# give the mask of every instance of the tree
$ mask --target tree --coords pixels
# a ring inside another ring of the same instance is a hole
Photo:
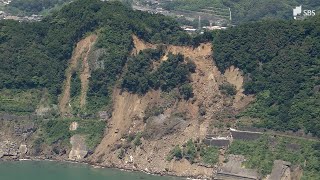
[[[180,88],[179,86],[179,91],[182,96],[185,100],[187,100],[192,97],[193,97],[193,89],[191,84],[183,84]]]

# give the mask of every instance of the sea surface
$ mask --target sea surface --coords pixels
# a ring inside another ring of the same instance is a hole
[[[91,166],[83,164],[68,163],[64,162],[40,161],[18,161],[14,162],[0,162],[0,180],[183,180],[177,177],[173,177],[155,176],[137,172],[131,172],[123,171],[115,169],[103,168],[94,168]]]

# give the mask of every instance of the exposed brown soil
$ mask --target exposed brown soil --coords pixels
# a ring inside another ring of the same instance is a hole
[[[96,148],[96,152],[94,157],[100,157],[105,155],[107,156],[110,164],[114,161],[110,155],[111,150],[117,141],[119,141],[126,132],[130,127],[133,120],[133,117],[142,118],[145,109],[148,104],[149,100],[147,99],[151,99],[159,93],[155,92],[151,92],[143,97],[139,97],[138,95],[127,93],[129,92],[124,92],[120,95],[120,90],[115,90],[113,94],[113,99],[114,105],[113,109],[112,117],[109,122],[108,127],[108,133],[103,139],[100,145]]]
[[[81,84],[81,89],[80,104],[80,108],[82,108],[85,106],[86,102],[87,93],[88,89],[90,74],[90,69],[88,59],[89,53],[90,53],[93,46],[97,38],[97,36],[96,35],[92,35],[88,37],[90,38],[89,41],[90,41],[88,45],[87,50],[84,54],[82,58],[82,70],[80,74]]]
[[[223,97],[219,90],[219,84],[223,82],[224,78],[212,61],[212,48],[210,43],[202,44],[197,48],[177,46],[167,46],[166,55],[161,59],[166,60],[165,56],[170,52],[174,54],[181,53],[196,64],[196,71],[192,76],[192,84],[194,91],[194,97],[188,101],[181,100],[174,103],[175,104],[164,112],[164,116],[170,118],[174,113],[183,113],[186,117],[185,126],[172,134],[167,134],[160,138],[150,139],[142,139],[142,145],[134,148],[127,149],[123,159],[118,158],[120,145],[125,142],[124,135],[127,134],[141,132],[146,129],[146,125],[143,121],[144,114],[147,107],[156,104],[161,101],[160,91],[151,91],[143,96],[134,95],[127,92],[120,93],[118,89],[114,90],[113,97],[114,106],[112,118],[108,120],[108,132],[103,139],[101,143],[96,149],[90,160],[94,163],[98,163],[103,166],[111,166],[121,168],[139,170],[144,170],[148,172],[169,174],[181,176],[206,177],[212,177],[213,172],[213,168],[204,167],[197,163],[192,164],[188,161],[184,159],[179,161],[173,161],[167,162],[166,157],[176,144],[181,145],[191,139],[204,138],[207,132],[213,114],[218,111],[223,107]],[[140,40],[133,36],[135,48],[131,54],[136,54],[141,50],[148,48],[155,48],[155,45],[151,45]],[[199,115],[199,105],[206,107],[206,114],[202,116]]]
[[[132,38],[134,44],[134,48],[131,53],[131,55],[136,55],[142,50],[150,48],[154,48],[152,49],[156,48],[156,45],[151,44],[144,41],[140,39],[135,35],[133,35]]]
[[[93,154],[87,159],[92,163],[97,165],[164,174],[203,178],[212,178],[213,174],[217,171],[218,167],[206,167],[197,160],[192,165],[187,159],[166,161],[166,158],[171,150],[177,145],[182,145],[190,139],[203,139],[207,134],[216,133],[220,135],[224,132],[211,127],[217,123],[227,121],[223,118],[218,118],[217,114],[233,114],[245,107],[254,100],[254,96],[246,96],[243,92],[243,83],[244,79],[240,70],[232,66],[228,68],[224,74],[219,71],[212,60],[212,47],[210,43],[205,43],[196,48],[181,46],[167,45],[165,55],[160,59],[163,61],[167,60],[169,52],[176,54],[180,53],[196,64],[196,71],[191,76],[191,82],[193,89],[194,97],[187,101],[181,99],[172,101],[167,99],[160,90],[156,91],[150,91],[146,94],[142,96],[122,91],[116,87],[113,93],[113,109],[112,116],[108,121],[108,126],[105,136]],[[72,72],[78,71],[80,75],[81,84],[80,107],[84,107],[86,102],[86,96],[89,82],[90,70],[88,57],[97,38],[97,35],[90,35],[78,43],[70,60],[68,69],[66,71],[66,78],[63,92],[60,98],[59,105],[60,111],[63,116],[70,114],[71,109],[70,102],[70,88]],[[156,129],[151,131],[159,132],[160,136],[152,137],[142,137],[140,146],[127,146],[125,135],[141,132],[146,133],[149,127]],[[146,110],[151,107],[158,107],[169,102],[168,108],[161,115],[156,117],[158,121],[145,122]],[[149,48],[156,48],[156,45],[144,42],[133,35],[133,40],[135,47],[131,53],[132,55],[136,55],[142,50]],[[228,97],[220,92],[219,85],[226,81],[236,86],[237,94],[233,97]],[[76,142],[70,159],[75,159],[85,153],[86,149],[84,142],[84,137],[78,137],[82,142]],[[286,172],[284,177],[291,177],[291,179],[300,179],[302,175],[302,169],[297,167],[291,172]],[[225,159],[225,149],[220,149],[219,160],[218,166],[222,165]],[[175,123],[176,114],[182,114],[181,121],[171,127],[172,123]],[[74,122],[70,125],[70,130],[77,130],[77,123]],[[126,150],[122,159],[118,158],[121,148]],[[48,147],[44,154],[51,154],[53,149]],[[4,139],[9,139],[5,134],[9,132],[3,131],[1,134]],[[58,157],[61,160],[68,158],[66,154]],[[2,122],[0,127],[8,127]],[[10,127],[10,132],[13,131],[14,127]],[[203,109],[206,113],[200,113]],[[166,130],[170,126],[171,131]],[[44,109],[45,105],[39,107]]]
[[[191,47],[169,46],[168,51],[174,54],[180,53],[191,60],[196,64],[196,72],[192,76],[192,84],[193,88],[194,98],[193,105],[189,102],[182,102],[187,108],[187,112],[193,114],[193,119],[198,119],[202,122],[196,122],[199,127],[199,138],[203,139],[208,132],[207,132],[211,119],[215,112],[219,111],[223,106],[223,102],[221,94],[219,90],[219,84],[222,84],[223,78],[220,72],[212,60],[212,47],[210,43],[205,43],[207,44],[202,44],[198,47],[194,49]],[[199,109],[200,107],[206,110],[205,115],[201,116],[199,114]]]
[[[295,167],[294,166],[292,170],[291,171],[291,180],[300,180],[302,178],[303,174],[303,169],[299,166]]]
[[[243,88],[242,87],[244,80],[244,79],[239,69],[240,68],[234,68],[236,67],[232,66],[230,67],[225,71],[224,75],[229,83],[230,83],[236,86],[237,92],[238,90],[241,94],[243,92]]]
[[[239,68],[234,68],[236,67],[232,66],[225,71],[224,76],[226,79],[226,81],[236,86],[237,93],[234,98],[233,105],[233,107],[237,109],[241,109],[245,107],[251,102],[255,99],[254,98],[251,94],[251,96],[247,96],[243,93],[244,91],[243,86],[244,82],[244,78],[242,73]]]
[[[93,34],[89,36],[78,42],[78,43],[74,51],[71,59],[70,59],[68,68],[66,70],[66,79],[64,83],[64,89],[59,101],[59,109],[62,116],[70,115],[71,110],[70,99],[70,93],[71,77],[73,73],[79,70],[79,62],[81,62],[81,69],[80,73],[81,85],[81,89],[80,104],[82,107],[85,103],[86,95],[88,87],[88,82],[89,84],[88,78],[90,77],[90,73],[88,61],[87,57],[93,45],[97,38],[98,37],[94,34]]]

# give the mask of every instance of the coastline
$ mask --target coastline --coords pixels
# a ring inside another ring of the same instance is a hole
[[[53,159],[55,158],[50,159],[42,157],[28,157],[26,158],[8,159],[3,160],[3,158],[0,162],[3,161],[3,162],[25,161],[41,161],[58,162],[76,164],[80,164],[89,166],[96,169],[111,169],[123,171],[128,172],[139,172],[150,175],[155,176],[160,176],[175,177],[188,180],[206,180],[206,178],[188,177],[180,176],[173,174],[168,173],[150,172],[140,169],[121,168],[114,166],[102,166],[94,163],[90,163],[85,161],[81,162],[77,161],[73,161],[62,159]]]

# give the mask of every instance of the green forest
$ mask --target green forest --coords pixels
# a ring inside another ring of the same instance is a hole
[[[128,68],[123,78],[122,84],[122,88],[134,93],[143,94],[147,92],[151,89],[160,89],[167,92],[173,89],[178,87],[183,98],[188,99],[192,96],[192,88],[189,84],[189,79],[190,73],[195,72],[195,65],[193,62],[189,62],[185,63],[184,56],[180,54],[176,55],[169,53],[167,60],[160,64],[160,59],[164,54],[163,48],[159,47],[159,48],[155,50],[151,49],[147,49],[128,61]],[[152,64],[157,61],[160,65],[156,66]]]
[[[290,130],[293,131],[304,130],[305,133],[311,133],[316,136],[320,137],[320,70],[320,38],[319,34],[320,30],[320,16],[301,21],[267,21],[242,25],[230,29],[226,31],[222,31],[214,36],[214,60],[219,68],[223,73],[229,66],[233,65],[241,69],[245,75],[245,93],[250,94],[256,94],[256,101],[240,115],[260,119],[260,121],[255,121],[255,126],[282,131]]]
[[[320,143],[306,140],[302,139],[296,139],[284,137],[274,137],[265,135],[260,138],[256,140],[252,141],[235,140],[231,145],[226,154],[235,154],[244,155],[247,160],[244,164],[245,167],[257,169],[264,176],[271,173],[273,166],[274,160],[281,159],[281,160],[291,162],[293,167],[294,166],[298,165],[304,169],[302,180],[316,179],[320,179]]]
[[[90,150],[94,149],[103,137],[106,123],[95,116],[99,110],[111,111],[112,101],[111,95],[115,87],[127,92],[142,95],[151,90],[160,90],[164,95],[186,100],[194,96],[190,76],[195,73],[196,65],[183,55],[168,53],[165,61],[160,60],[165,54],[167,44],[195,47],[201,42],[213,41],[213,62],[223,74],[231,66],[238,67],[244,74],[244,93],[255,97],[254,101],[236,116],[240,122],[242,117],[254,120],[252,126],[279,131],[301,131],[320,138],[320,15],[300,21],[286,20],[270,20],[281,18],[289,19],[287,10],[300,3],[308,4],[308,7],[319,7],[318,0],[293,1],[283,0],[278,3],[272,0],[256,3],[250,0],[198,0],[172,1],[172,9],[185,9],[194,10],[208,6],[212,3],[238,9],[237,23],[264,19],[263,21],[248,23],[233,27],[223,31],[206,32],[198,36],[192,36],[183,31],[174,19],[157,14],[150,14],[134,10],[118,2],[103,2],[99,0],[80,0],[64,5],[60,11],[55,11],[39,22],[21,22],[10,20],[0,20],[0,113],[6,112],[11,114],[26,115],[34,114],[42,99],[46,99],[52,107],[57,104],[65,79],[65,72],[77,42],[90,34],[97,34],[98,38],[93,49],[103,52],[97,59],[100,67],[91,69],[91,76],[89,80],[88,99],[84,112],[73,112],[74,117],[63,119],[56,111],[46,117],[39,117],[33,120],[40,132],[39,137],[34,142],[34,148],[41,150],[41,144],[53,145],[59,143],[67,147],[71,136],[77,134],[86,135],[86,142]],[[270,174],[274,160],[279,159],[288,161],[303,168],[305,180],[319,177],[320,147],[318,140],[305,141],[301,138],[291,138],[266,135],[255,141],[246,141],[234,140],[226,153],[244,155],[247,160],[244,165],[250,168],[255,168],[263,175]],[[181,146],[175,145],[168,155],[167,160],[186,158],[191,163],[198,161],[213,167],[219,160],[220,151],[215,147],[201,145],[199,140],[194,141],[191,139]],[[67,1],[24,1],[17,0],[12,5],[22,12],[37,13]],[[155,49],[146,49],[132,57],[133,43],[132,34],[140,39],[153,44],[161,44]],[[78,97],[81,84],[78,72],[74,71],[71,77],[71,99]],[[237,94],[236,86],[227,83],[219,85],[219,89],[222,94],[232,97]],[[164,111],[164,107],[159,105],[146,110],[144,120],[154,115],[158,116]],[[143,133],[138,132],[129,140],[136,146],[141,146]],[[75,121],[81,125],[75,132],[69,132],[69,124]],[[256,5],[257,13],[248,14],[252,5]],[[43,3],[32,8],[33,3]],[[123,158],[123,150],[118,157]],[[194,4],[190,7],[187,3]],[[262,13],[258,13],[259,7]]]
[[[172,1],[162,1],[160,6],[168,10],[189,11],[200,11],[203,9],[213,8],[216,14],[219,16],[229,17],[229,7],[231,10],[233,19],[231,24],[238,24],[255,21],[271,19],[292,19],[292,9],[296,6],[302,5],[303,9],[307,9],[319,11],[320,9],[320,1],[316,0],[266,0],[262,1],[250,0],[176,0]],[[14,0],[9,5],[4,8],[4,10],[12,14],[19,15],[46,14],[54,10],[58,10],[62,8],[62,6],[73,1],[69,0]],[[115,1],[120,1],[128,5],[129,8],[133,1],[134,0],[112,0]],[[150,5],[150,2],[145,0],[139,0],[139,4]]]
[[[214,8],[217,14],[225,14],[228,18],[228,8],[230,8],[232,13],[232,24],[239,24],[248,22],[264,20],[271,19],[292,19],[292,9],[296,6],[302,5],[304,9],[316,10],[320,10],[320,1],[316,0],[259,0],[261,1],[253,0],[177,0],[173,1],[166,2],[162,5],[165,9],[172,10],[178,10],[199,11],[202,9]]]
[[[24,102],[36,95],[37,90],[47,89],[53,103],[57,103],[57,98],[61,91],[65,70],[75,44],[88,33],[96,32],[100,34],[96,47],[104,49],[106,53],[99,60],[104,62],[104,67],[93,71],[90,82],[88,109],[98,109],[110,102],[110,92],[121,74],[127,61],[128,63],[121,85],[123,89],[136,93],[144,94],[150,89],[160,89],[167,91],[177,87],[183,97],[187,99],[192,96],[192,88],[189,84],[189,75],[194,69],[194,65],[190,63],[185,63],[182,56],[169,55],[169,60],[159,66],[156,70],[151,69],[153,62],[158,61],[163,50],[149,50],[140,54],[134,58],[128,58],[132,47],[131,33],[148,42],[184,45],[195,45],[201,40],[200,36],[193,39],[179,28],[175,21],[161,15],[153,15],[132,10],[118,2],[107,2],[84,0],[74,2],[49,16],[42,21],[30,23],[7,20],[0,21],[0,58],[2,62],[0,69],[0,86],[2,97],[21,97],[25,101],[17,102],[13,107],[9,102],[16,102],[15,98],[1,98],[2,104],[0,109],[5,110],[19,109],[19,112],[29,112],[36,108],[27,106]],[[260,119],[254,126],[284,131],[289,130],[296,131],[301,130],[320,137],[319,92],[320,86],[319,80],[320,64],[319,59],[320,41],[319,37],[320,18],[319,16],[303,21],[266,21],[242,25],[214,34],[214,58],[218,67],[222,72],[228,67],[234,65],[242,70],[246,76],[245,89],[246,94],[257,94],[256,102],[240,115]],[[139,63],[134,63],[135,59],[139,59]],[[70,93],[75,96],[76,90]]]
[[[56,8],[58,7],[62,8],[61,7],[64,3],[71,2],[71,0],[15,0],[10,3],[10,4],[6,6],[5,10],[13,14],[20,15],[24,15],[41,14]]]
[[[55,12],[40,22],[18,22],[10,20],[0,20],[0,58],[2,62],[0,69],[0,82],[2,111],[12,111],[16,108],[20,113],[33,111],[39,99],[37,93],[44,89],[48,90],[52,103],[57,103],[57,97],[61,94],[62,84],[65,78],[65,70],[75,44],[89,33],[99,33],[99,38],[95,48],[103,48],[106,53],[98,60],[104,62],[104,68],[94,69],[90,80],[88,111],[98,110],[110,102],[110,93],[124,69],[124,65],[128,62],[121,84],[122,88],[131,92],[143,94],[150,89],[156,89],[160,88],[165,91],[169,91],[174,88],[178,88],[181,96],[187,99],[192,96],[192,88],[188,83],[190,74],[194,69],[194,65],[190,63],[185,63],[183,55],[169,55],[169,60],[153,70],[153,65],[163,53],[161,49],[145,51],[133,58],[128,56],[132,48],[131,34],[135,34],[146,42],[183,45],[195,45],[212,37],[206,38],[207,34],[193,38],[182,31],[172,19],[159,15],[154,15],[132,10],[118,2],[102,2],[98,0],[84,0],[71,3],[58,12]],[[320,137],[319,102],[319,82],[320,18],[318,16],[304,21],[266,21],[241,25],[225,31],[214,33],[214,59],[221,72],[232,65],[240,68],[245,73],[245,93],[257,95],[256,102],[240,115],[259,119],[254,126],[284,131],[289,130],[296,131],[301,130]],[[28,99],[35,99],[31,106],[26,105]],[[77,91],[72,89],[71,95],[76,96]],[[79,85],[79,80],[75,84],[73,88]],[[140,63],[135,63],[137,58]],[[21,102],[16,97],[21,97]]]
[[[287,20],[292,19],[292,10],[294,7],[302,5],[303,9],[320,10],[320,1],[316,0],[265,0],[261,1],[253,0],[222,0],[223,5],[231,8],[233,15],[233,23],[237,24],[255,21],[273,19],[285,19]]]
[[[83,0],[74,2],[62,8],[61,11],[56,12],[39,22],[20,22],[9,20],[4,20],[0,21],[0,58],[2,62],[0,69],[0,89],[11,89],[24,91],[31,89],[48,89],[52,99],[53,103],[57,103],[57,98],[61,91],[65,70],[75,45],[80,39],[93,32],[99,33],[99,38],[96,46],[105,50],[105,55],[100,60],[104,62],[104,67],[93,71],[90,83],[89,97],[92,97],[89,105],[93,110],[100,107],[106,102],[101,102],[102,97],[109,97],[109,91],[112,87],[117,79],[126,61],[132,46],[131,34],[135,34],[140,38],[148,42],[153,42],[171,44],[191,44],[191,37],[182,31],[173,20],[161,15],[153,15],[137,11],[133,11],[128,7],[124,6],[119,2],[102,2],[98,0]]]

